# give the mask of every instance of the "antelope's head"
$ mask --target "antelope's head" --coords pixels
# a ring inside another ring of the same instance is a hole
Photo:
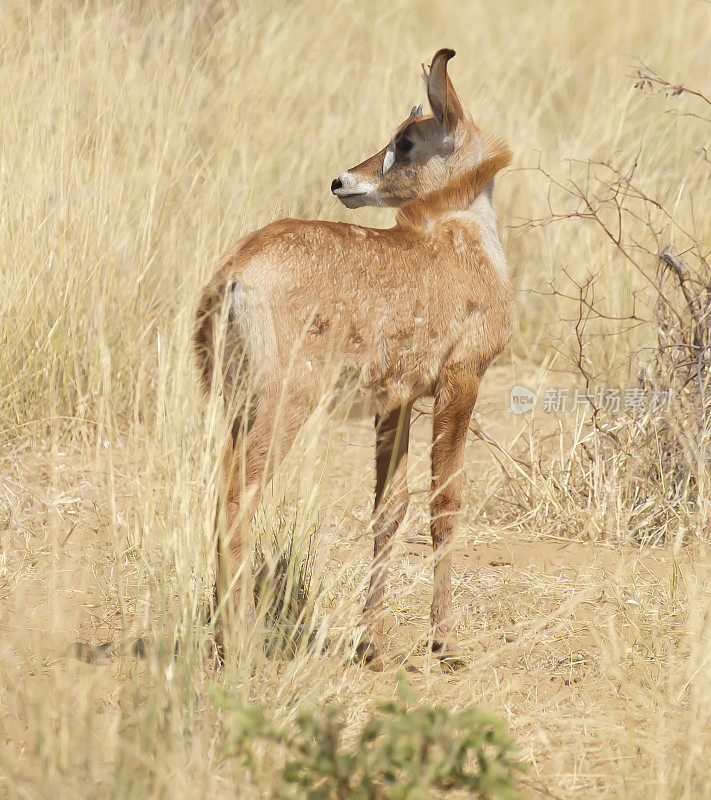
[[[331,190],[346,207],[378,206],[399,207],[442,188],[456,175],[475,167],[484,158],[485,146],[479,128],[475,125],[469,112],[464,109],[447,74],[447,63],[456,53],[450,49],[440,49],[434,56],[429,68],[423,65],[423,77],[432,114],[423,115],[422,105],[413,108],[408,118],[400,124],[386,147],[360,164],[340,174],[331,184]]]

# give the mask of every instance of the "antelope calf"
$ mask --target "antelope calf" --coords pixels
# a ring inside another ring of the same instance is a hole
[[[446,658],[454,649],[451,579],[451,540],[455,516],[461,506],[463,457],[469,423],[484,371],[512,337],[516,312],[492,205],[493,177],[510,163],[511,154],[504,142],[484,133],[461,104],[446,70],[454,51],[441,48],[423,71],[431,115],[415,107],[382,150],[332,181],[331,191],[346,207],[381,206],[398,208],[395,226],[386,230],[324,221],[280,220],[246,236],[224,254],[214,276],[204,290],[197,314],[194,343],[205,392],[216,391],[224,396],[232,428],[222,459],[227,523],[226,536],[218,537],[217,590],[220,604],[253,619],[248,528],[260,494],[323,393],[350,386],[371,398],[375,414],[375,454],[374,561],[363,615],[366,633],[358,649],[366,661],[380,655],[383,644],[382,615],[387,565],[394,535],[408,505],[407,460],[411,405],[421,397],[434,397],[431,494],[431,534],[435,557],[430,639],[434,650]]]

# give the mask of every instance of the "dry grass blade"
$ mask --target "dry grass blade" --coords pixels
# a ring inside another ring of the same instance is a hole
[[[711,796],[709,588],[709,241],[708,3],[681,1],[462,4],[456,0],[345,4],[256,2],[10,0],[0,5],[0,573],[0,796],[14,800],[133,797],[182,798],[285,797],[280,762],[267,741],[255,741],[252,777],[228,753],[241,718],[259,705],[286,728],[336,701],[343,710],[343,742],[347,753],[381,700],[394,699],[403,668],[423,708],[445,707],[452,716],[474,703],[505,719],[529,770],[524,790],[550,797],[695,798]],[[241,644],[240,657],[218,667],[211,652],[214,630],[202,614],[211,597],[217,454],[222,433],[217,401],[203,414],[189,343],[199,288],[230,241],[279,217],[329,218],[388,226],[387,209],[353,214],[337,206],[327,189],[334,174],[363,158],[422,95],[417,65],[444,44],[457,48],[457,89],[484,129],[495,130],[513,144],[514,166],[497,180],[495,197],[521,314],[512,349],[487,373],[476,412],[481,435],[468,442],[464,511],[453,556],[455,604],[465,668],[446,674],[426,648],[432,567],[427,522],[430,429],[426,413],[414,423],[410,465],[413,502],[395,548],[386,625],[391,645],[384,671],[376,674],[350,660],[371,557],[372,423],[321,413],[300,438],[262,504],[268,558],[285,552],[293,584],[305,585],[297,564],[308,563],[309,588],[299,595],[304,634],[284,658],[269,658],[269,627]],[[549,388],[587,388],[673,389],[672,413],[545,413],[541,400]],[[540,396],[535,413],[514,417],[508,399],[513,385],[531,386]],[[71,656],[75,642],[122,645],[90,664]],[[636,56],[648,64],[635,91],[627,73]],[[214,701],[214,687],[230,701],[230,713]],[[147,645],[140,659],[128,645],[138,639]]]

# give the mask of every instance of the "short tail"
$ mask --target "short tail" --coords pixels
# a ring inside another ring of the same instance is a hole
[[[193,347],[199,374],[201,386],[205,395],[209,395],[211,390],[215,365],[215,327],[229,279],[227,275],[218,273],[203,291],[195,316],[195,325],[193,335]]]

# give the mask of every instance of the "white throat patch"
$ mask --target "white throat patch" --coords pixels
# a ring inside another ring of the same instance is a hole
[[[506,259],[500,241],[496,225],[496,218],[493,204],[486,192],[482,192],[476,199],[469,209],[463,210],[448,214],[446,218],[459,220],[469,225],[474,224],[479,230],[481,237],[482,244],[489,258],[494,266],[502,275],[506,275],[508,270]]]

